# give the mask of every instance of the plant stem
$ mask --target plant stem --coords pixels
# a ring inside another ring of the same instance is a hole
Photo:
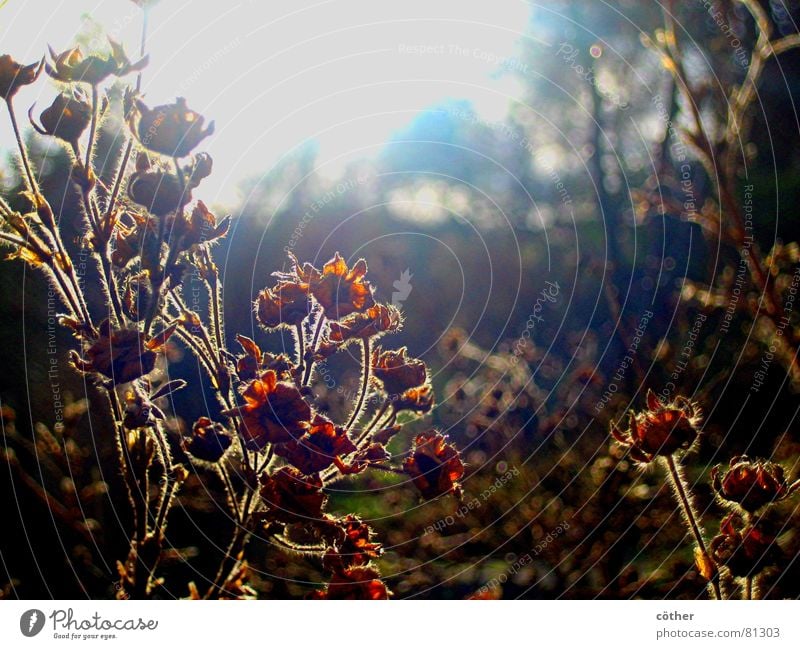
[[[218,273],[213,265],[210,254],[206,248],[205,253],[207,259],[207,263],[215,269],[211,272],[212,282],[210,286],[210,297],[212,312],[213,333],[217,349],[218,360],[221,366],[223,361],[222,352],[224,348],[223,339],[224,335],[223,326],[220,309],[220,302],[221,298],[219,288],[219,277]]]
[[[376,426],[386,412],[390,404],[389,400],[386,400],[371,421],[360,434],[356,442],[357,447],[361,446],[362,443],[366,441],[369,434]]]
[[[320,311],[319,317],[316,326],[315,330],[309,350],[309,358],[303,375],[302,386],[308,385],[313,367],[314,363],[312,355],[317,350],[317,345],[325,320],[325,316],[324,311]]]
[[[745,600],[752,600],[753,590],[753,575],[748,575],[745,579]]]
[[[238,561],[239,555],[245,547],[250,533],[248,529],[250,514],[250,506],[252,502],[254,491],[248,488],[242,511],[242,524],[237,526],[231,542],[221,563],[213,583],[205,595],[204,599],[217,599],[222,592],[228,577]]]
[[[9,233],[0,232],[0,240],[16,245],[20,247],[30,249],[26,242],[22,239],[14,235],[8,234]]]
[[[155,431],[155,435],[162,458],[162,463],[165,474],[165,483],[163,487],[155,525],[155,533],[159,539],[163,537],[166,526],[166,518],[170,508],[172,499],[177,483],[174,473],[174,468],[170,451],[162,429],[158,426]]]
[[[302,322],[295,325],[295,329],[297,342],[296,343],[297,347],[298,365],[299,375],[303,375],[304,371],[305,339]]]
[[[714,596],[718,600],[722,599],[719,583],[719,573],[716,565],[710,557],[692,506],[688,496],[686,487],[684,484],[672,455],[668,455],[666,458],[667,465],[669,469],[669,474],[679,498],[685,518],[689,526],[698,547],[703,555],[704,559],[714,565],[715,574],[710,581]]]
[[[17,142],[24,169],[27,179],[30,191],[38,195],[38,185],[35,181],[27,155],[27,152],[23,142],[13,107],[12,101],[9,98],[6,102],[12,126]]]
[[[104,229],[99,220],[100,216],[91,202],[91,198],[88,192],[82,191],[84,209],[93,232],[98,249],[95,251],[100,262],[101,274],[101,279],[105,284],[104,288],[109,297],[111,304],[111,324],[123,324],[123,314],[116,281],[108,255],[108,242]]]
[[[92,155],[97,129],[99,102],[99,97],[97,87],[96,85],[92,84],[91,97],[91,108],[92,112],[91,117],[89,138],[88,140],[85,158],[85,168],[87,176],[90,174],[92,166]]]
[[[229,473],[226,467],[220,463],[218,470],[229,498],[231,508],[234,512],[237,525],[242,525],[241,517],[235,491],[233,487]]]
[[[53,271],[62,286],[62,290],[74,305],[77,316],[81,318],[86,326],[90,331],[94,330],[75,272],[64,247],[55,220],[52,210],[43,197],[32,171],[16,117],[12,101],[7,99],[6,103],[17,145],[23,165],[28,185],[33,198],[35,208],[40,217],[43,213],[47,215],[47,223],[43,220],[46,230],[49,234],[58,256],[53,265]],[[43,201],[45,209],[40,209]]]
[[[352,413],[345,427],[345,431],[349,432],[352,427],[358,420],[360,415],[369,389],[370,371],[370,342],[368,338],[363,338],[362,343],[363,369],[362,374],[362,383],[359,398],[355,408]]]
[[[123,427],[121,423],[121,408],[113,384],[110,383],[105,386],[109,398],[113,423],[117,433],[117,439],[119,446],[120,462],[122,466],[129,500],[132,508],[135,508],[134,491],[134,486],[135,482],[133,468]]]

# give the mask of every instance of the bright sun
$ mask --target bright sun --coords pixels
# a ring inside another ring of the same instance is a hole
[[[350,160],[376,154],[393,132],[410,122],[419,112],[449,98],[469,100],[483,119],[502,120],[510,101],[519,95],[521,85],[511,72],[521,73],[516,43],[525,29],[529,8],[522,0],[502,0],[490,3],[410,1],[399,3],[364,1],[245,1],[232,4],[182,1],[161,2],[152,11],[147,47],[153,63],[145,70],[143,89],[151,106],[185,95],[190,106],[216,121],[217,131],[206,147],[215,159],[215,172],[204,185],[204,196],[211,202],[234,203],[237,197],[237,183],[246,177],[269,172],[272,165],[307,141],[315,140],[321,174],[338,177]],[[22,60],[34,60],[45,52],[48,44],[60,51],[72,45],[75,35],[82,34],[103,47],[102,31],[123,42],[131,55],[137,52],[141,17],[136,5],[118,0],[65,0],[49,2],[46,15],[34,1],[9,2],[0,11],[0,29],[4,51],[12,51]],[[39,83],[18,99],[19,108],[50,101],[54,88]],[[1,132],[4,142],[10,141],[11,133]]]

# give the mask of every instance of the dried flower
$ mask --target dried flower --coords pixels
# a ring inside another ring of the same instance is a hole
[[[118,385],[132,381],[152,371],[155,367],[156,353],[164,344],[174,330],[174,325],[152,338],[148,338],[144,333],[136,329],[123,329],[112,331],[107,319],[100,326],[98,339],[86,350],[86,358],[82,359],[73,351],[72,362],[82,372],[97,372],[112,380]]]
[[[300,277],[308,281],[312,295],[322,307],[326,317],[332,320],[343,318],[355,312],[361,312],[373,306],[374,302],[370,285],[363,279],[367,272],[367,265],[365,259],[359,259],[351,270],[337,251],[334,257],[324,265],[321,273],[312,268],[305,267],[306,277]]]
[[[384,600],[389,599],[390,592],[385,585],[376,569],[369,567],[356,567],[335,574],[325,591],[316,591],[312,597],[319,599],[340,600]]]
[[[404,392],[392,400],[392,407],[396,412],[405,411],[409,411],[421,414],[427,413],[432,409],[434,402],[433,387],[428,383],[419,387],[409,389]]]
[[[348,316],[337,321],[331,322],[327,338],[329,343],[336,345],[350,341],[368,339],[383,333],[393,333],[399,330],[402,320],[401,314],[397,308],[391,305],[375,304],[362,312],[353,313]]]
[[[185,452],[198,459],[209,462],[218,462],[233,442],[231,436],[222,424],[214,422],[206,417],[201,417],[194,423],[191,436],[183,438],[181,445]]]
[[[397,397],[407,390],[423,385],[427,379],[427,369],[425,363],[418,359],[405,356],[407,352],[406,346],[396,351],[390,350],[382,351],[380,346],[373,351],[372,360],[372,371],[374,376],[380,380],[386,393],[391,397]]]
[[[43,135],[54,136],[73,146],[77,146],[77,142],[90,123],[92,115],[92,107],[83,93],[76,90],[71,93],[63,93],[58,95],[50,106],[40,114],[41,125],[35,123],[31,115],[34,106],[29,111],[30,122],[36,131]]]
[[[181,214],[176,220],[172,230],[172,236],[177,239],[181,239],[181,246],[185,249],[214,241],[226,235],[230,224],[230,217],[226,217],[218,224],[215,216],[208,209],[202,201],[198,201],[188,216]]]
[[[305,476],[297,470],[291,467],[283,467],[270,476],[263,474],[260,479],[261,485],[260,494],[268,509],[266,519],[286,523],[302,523],[322,519],[322,509],[327,499],[322,490],[322,482],[319,476]]]
[[[762,460],[754,461],[745,456],[731,458],[728,471],[720,478],[718,465],[712,471],[711,476],[714,489],[723,499],[737,504],[746,511],[754,512],[771,503],[783,500],[800,488],[800,480],[791,485],[786,480],[783,467],[779,464]]]
[[[156,406],[152,402],[149,396],[144,393],[136,384],[133,384],[133,389],[126,392],[124,400],[124,408],[123,425],[126,429],[131,430],[154,425],[156,419],[164,419],[164,413]]]
[[[111,75],[120,77],[132,72],[140,71],[147,65],[148,57],[144,57],[135,63],[131,63],[124,51],[123,46],[110,38],[111,53],[108,58],[104,59],[96,55],[84,56],[79,47],[56,54],[50,47],[51,62],[46,62],[45,67],[48,74],[57,80],[65,83],[78,82],[84,82],[93,85],[97,85]]]
[[[0,96],[7,101],[11,100],[21,87],[34,83],[38,78],[43,68],[43,59],[32,64],[28,65],[17,63],[9,54],[5,54],[0,57]]]
[[[700,415],[696,405],[681,396],[669,404],[663,404],[652,391],[648,389],[647,398],[648,409],[640,413],[630,415],[630,430],[623,432],[612,422],[611,433],[620,444],[628,448],[631,456],[636,462],[649,463],[657,456],[668,456],[680,449],[688,449],[697,437]]]
[[[311,474],[316,473],[330,466],[338,456],[344,456],[355,451],[356,447],[347,435],[345,430],[320,415],[316,415],[309,430],[299,439],[276,447],[276,454],[284,458],[291,464],[305,474]]]
[[[255,311],[259,323],[267,329],[275,329],[282,326],[293,327],[301,323],[309,314],[312,306],[307,292],[299,282],[281,281],[274,287],[265,289],[259,293],[255,302]]]
[[[336,534],[333,543],[333,548],[329,549],[324,558],[323,563],[325,567],[335,573],[341,573],[355,566],[363,566],[367,564],[373,559],[377,559],[382,554],[382,546],[372,540],[373,534],[372,528],[355,515],[350,514],[337,522]]]
[[[175,175],[161,170],[155,170],[131,174],[128,184],[128,196],[134,202],[144,207],[155,216],[165,216],[176,211],[191,200],[191,187],[183,185]]]
[[[464,476],[464,467],[458,451],[454,445],[447,442],[447,437],[433,430],[419,435],[415,438],[411,456],[406,459],[403,464],[404,471],[411,477],[413,482],[424,498],[429,499],[451,493],[460,496],[461,489],[458,481]]]
[[[140,142],[148,150],[173,158],[181,158],[187,156],[201,141],[214,132],[214,121],[210,122],[204,130],[203,126],[205,119],[202,115],[188,108],[186,100],[180,97],[172,104],[161,105],[150,109],[140,99],[135,102],[138,114],[138,120],[135,131]]]
[[[713,557],[716,562],[727,567],[733,576],[740,577],[747,577],[758,573],[770,565],[774,564],[778,554],[778,547],[773,537],[765,532],[758,524],[750,525],[743,525],[741,518],[734,514],[730,514],[720,524],[720,534],[713,538],[710,543],[710,550]]]
[[[287,442],[302,436],[310,426],[311,412],[310,408],[295,385],[287,381],[279,381],[275,370],[268,370],[248,384],[242,395],[246,404],[223,412],[227,416],[241,416],[244,427],[242,433],[246,447],[252,450],[260,450],[270,443],[278,443]]]
[[[236,339],[244,351],[243,355],[237,357],[236,361],[236,372],[241,381],[250,381],[256,378],[261,367],[262,360],[264,355],[259,346],[251,339],[238,333]]]

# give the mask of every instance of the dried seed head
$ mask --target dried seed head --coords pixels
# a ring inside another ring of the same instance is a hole
[[[142,146],[149,150],[171,158],[182,158],[190,154],[201,141],[214,132],[214,121],[210,122],[207,127],[203,128],[205,118],[200,114],[188,108],[185,98],[177,98],[175,103],[157,106],[151,109],[139,99],[135,100],[138,117],[135,127],[135,132]]]
[[[83,93],[75,91],[71,93],[63,93],[57,96],[51,105],[40,114],[40,125],[36,124],[31,115],[34,107],[32,106],[28,113],[32,126],[41,134],[56,137],[76,147],[79,139],[91,122],[92,108]]]
[[[735,577],[745,577],[757,574],[769,566],[774,565],[779,555],[779,550],[774,537],[766,532],[759,523],[746,525],[738,515],[731,514],[720,523],[720,534],[713,538],[710,543],[710,550],[713,558],[720,565],[726,566]]]
[[[403,469],[411,478],[417,488],[425,499],[430,499],[451,493],[460,496],[461,489],[458,481],[463,477],[465,469],[458,451],[454,445],[447,442],[447,437],[433,430],[419,435],[415,439],[411,454],[403,463]]]
[[[314,474],[331,466],[336,458],[345,456],[356,451],[356,447],[347,435],[343,427],[337,426],[331,421],[317,414],[307,432],[297,440],[278,445],[275,450],[277,455],[284,458],[292,465],[306,475]]]
[[[44,59],[28,65],[17,63],[9,54],[5,54],[0,57],[0,96],[7,101],[11,100],[20,88],[33,83],[37,80],[43,68]]]
[[[197,459],[208,462],[218,462],[232,445],[232,438],[230,434],[221,424],[213,422],[208,417],[202,417],[194,423],[191,436],[182,438],[182,447],[187,453]]]
[[[406,356],[407,351],[405,347],[398,350],[390,350],[382,351],[379,347],[374,350],[372,358],[372,370],[375,377],[380,380],[386,393],[391,397],[397,397],[407,390],[423,385],[427,379],[427,369],[425,363],[418,359]]]
[[[115,41],[109,38],[111,53],[106,59],[96,55],[84,56],[79,47],[67,50],[59,54],[50,49],[51,61],[45,63],[45,68],[48,74],[57,80],[65,83],[82,82],[92,85],[98,85],[108,77],[112,75],[120,77],[132,72],[140,71],[147,65],[148,57],[146,56],[134,63],[129,60],[122,46]]]
[[[267,506],[266,520],[287,523],[306,523],[320,520],[322,516],[322,510],[328,498],[322,491],[322,480],[317,476],[305,476],[296,469],[289,467],[283,467],[270,476],[263,473],[260,479],[261,484],[260,493],[262,499]]]
[[[311,293],[323,309],[326,317],[331,320],[338,320],[356,312],[363,312],[374,305],[371,286],[364,278],[367,272],[367,265],[364,259],[359,259],[351,269],[337,251],[334,257],[324,265],[321,273],[312,268],[307,280]]]
[[[628,448],[631,456],[636,462],[649,463],[657,456],[668,456],[682,449],[688,449],[697,438],[700,419],[699,411],[693,403],[681,397],[668,404],[663,404],[652,391],[648,389],[647,398],[647,409],[639,413],[631,413],[629,429],[625,432],[612,422],[611,427],[611,434],[620,444]]]
[[[719,467],[712,469],[712,483],[718,495],[728,502],[736,504],[748,512],[754,512],[771,503],[785,499],[800,487],[800,481],[790,485],[786,479],[783,468],[780,464],[761,460],[751,460],[744,455],[731,459],[728,470],[720,478]]]
[[[275,287],[265,289],[260,292],[255,302],[256,317],[261,325],[268,330],[283,327],[294,327],[302,322],[309,314],[313,305],[307,292],[299,282],[280,281]]]
[[[268,370],[259,377],[250,382],[242,393],[245,404],[223,412],[225,416],[240,416],[243,424],[242,436],[246,447],[253,450],[260,450],[270,443],[279,443],[288,442],[300,438],[310,426],[311,414],[310,408],[295,385],[288,381],[279,381],[275,370]]]

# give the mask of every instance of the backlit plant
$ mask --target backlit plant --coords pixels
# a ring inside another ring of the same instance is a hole
[[[404,475],[426,499],[459,493],[464,468],[456,448],[435,430],[419,435],[404,463],[394,462],[385,445],[401,430],[400,412],[406,422],[431,410],[434,398],[425,363],[400,350],[382,349],[375,341],[400,329],[403,317],[397,308],[376,302],[363,258],[351,264],[338,253],[319,269],[290,256],[288,271],[276,273],[276,282],[259,293],[254,303],[255,318],[265,330],[288,329],[294,337],[294,355],[272,354],[243,334],[230,339],[225,329],[221,277],[210,248],[228,233],[230,218],[218,219],[195,194],[212,170],[211,156],[195,150],[215,129],[181,97],[173,103],[151,107],[140,96],[142,72],[148,61],[143,48],[134,62],[114,40],[107,55],[89,54],[75,48],[27,65],[0,56],[0,90],[15,133],[26,187],[18,210],[0,199],[1,239],[14,257],[47,274],[62,304],[60,323],[75,335],[70,363],[106,396],[114,430],[95,430],[95,435],[114,435],[134,522],[129,551],[118,563],[119,598],[156,596],[163,584],[158,567],[168,549],[164,532],[177,494],[192,472],[221,478],[235,528],[222,562],[208,585],[183,584],[184,593],[195,598],[248,597],[257,594],[248,583],[247,541],[256,534],[282,552],[316,558],[330,577],[326,588],[308,591],[311,597],[384,599],[391,595],[374,562],[383,551],[370,526],[355,514],[337,516],[327,512],[328,486],[348,476],[376,470]],[[47,109],[29,119],[39,134],[62,141],[71,155],[71,182],[80,199],[84,248],[98,269],[103,310],[90,308],[97,300],[76,272],[77,261],[64,242],[62,219],[45,197],[18,127],[14,98],[21,87],[36,82],[44,72],[64,87]],[[187,386],[183,380],[168,380],[168,348],[179,340],[199,361],[220,404],[220,421],[200,413],[177,413],[194,423],[177,438],[178,422],[157,403]],[[313,387],[316,365],[352,344],[360,348],[360,387],[345,422],[332,421],[317,405]],[[130,129],[112,180],[101,179],[95,154],[102,120],[115,110]],[[209,306],[207,311],[188,305],[188,277],[199,279]],[[128,79],[137,78],[119,102],[106,98],[109,79]]]
[[[758,598],[757,577],[762,571],[777,564],[780,558],[780,549],[775,538],[756,515],[779,501],[787,498],[800,488],[800,480],[792,484],[787,483],[783,466],[769,461],[753,461],[744,456],[733,458],[728,469],[723,475],[717,466],[711,472],[712,486],[722,504],[733,511],[720,524],[720,533],[707,543],[690,488],[683,473],[677,453],[688,450],[699,438],[701,417],[696,405],[681,396],[666,405],[651,391],[647,392],[647,409],[639,413],[630,413],[628,430],[624,431],[612,421],[611,433],[615,440],[627,450],[632,460],[643,466],[662,460],[695,544],[695,564],[700,575],[708,581],[714,599],[725,599],[726,593],[721,586],[721,572],[725,572],[724,578],[743,580],[745,599]]]

